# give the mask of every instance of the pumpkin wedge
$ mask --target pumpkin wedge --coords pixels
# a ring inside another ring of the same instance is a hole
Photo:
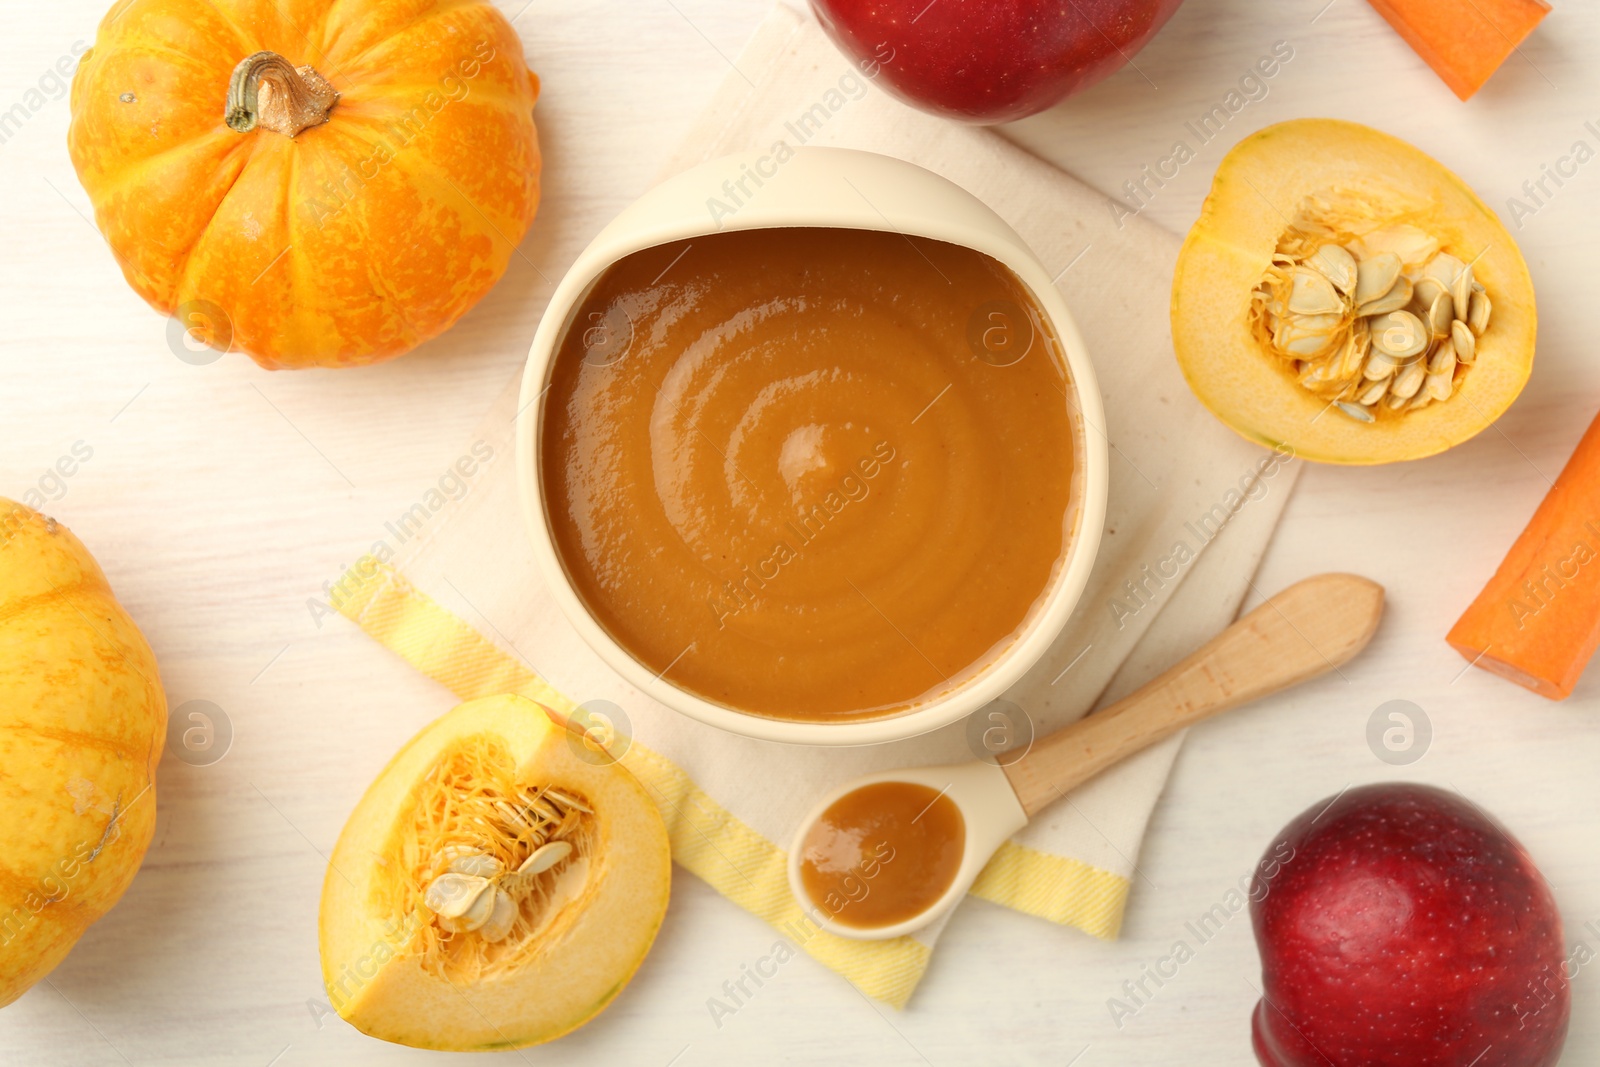
[[[57,966],[85,931],[117,902],[133,880],[152,837],[156,816],[154,775],[164,747],[167,707],[154,655],[135,624],[117,602],[102,571],[86,548],[65,526],[25,506],[0,497],[0,828],[0,1006],[10,1003]]]
[[[324,884],[320,921],[321,962],[331,1004],[341,1016],[372,1037],[416,1047],[457,1051],[516,1048],[552,1040],[589,1021],[621,991],[645,957],[660,926],[670,891],[670,853],[666,828],[655,805],[632,775],[550,718],[543,707],[518,696],[502,696],[465,703],[427,727],[401,750],[358,802],[336,845]]]
[[[224,351],[240,348],[266,368],[361,366],[396,356],[445,331],[499,281],[539,202],[541,160],[532,113],[540,85],[508,20],[488,0],[360,0],[263,3],[252,0],[117,0],[73,79],[68,149],[101,231],[131,287],[196,341]]]
[[[1266,128],[1238,144],[1221,163],[1199,218],[1182,246],[1173,284],[1171,315],[1176,357],[1194,393],[1219,418],[1249,440],[1314,461],[1357,465],[1412,460],[1444,451],[1484,430],[1514,402],[1532,370],[1537,320],[1533,287],[1525,261],[1508,231],[1464,182],[1422,151],[1369,127],[1337,120],[1295,120]]]

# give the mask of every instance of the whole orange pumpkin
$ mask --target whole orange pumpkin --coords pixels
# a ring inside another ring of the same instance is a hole
[[[69,151],[103,233],[134,290],[215,349],[241,348],[266,368],[361,365],[397,356],[446,330],[498,281],[536,212],[541,160],[532,113],[539,87],[510,23],[489,3],[472,0],[123,0],[111,9],[73,79]]]

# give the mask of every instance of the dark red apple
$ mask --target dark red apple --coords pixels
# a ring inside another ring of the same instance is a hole
[[[1263,967],[1264,994],[1253,1019],[1255,1055],[1267,1067],[1546,1067],[1556,1063],[1566,1036],[1570,1003],[1568,966],[1560,918],[1552,893],[1525,851],[1503,827],[1456,794],[1421,785],[1385,784],[1351,790],[1298,816],[1268,850],[1252,887],[1252,918]]]
[[[1183,0],[812,0],[825,31],[867,75],[907,103],[949,118],[978,123],[1001,123],[1034,114],[1103,79],[1129,61],[1164,25]]]

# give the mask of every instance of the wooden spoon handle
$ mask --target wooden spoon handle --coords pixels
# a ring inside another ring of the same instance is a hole
[[[1174,667],[1130,696],[1036,742],[1026,755],[1004,769],[1028,817],[1119,761],[1207,717],[1306,681],[1347,663],[1368,644],[1382,615],[1384,592],[1380,585],[1356,575],[1331,573],[1308,578],[1273,596]]]

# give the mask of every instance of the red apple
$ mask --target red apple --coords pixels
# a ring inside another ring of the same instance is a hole
[[[1264,994],[1253,1019],[1255,1055],[1265,1067],[1544,1067],[1556,1063],[1567,1033],[1570,998],[1561,920],[1551,892],[1526,852],[1504,828],[1457,795],[1421,785],[1384,784],[1350,790],[1299,815],[1269,849],[1252,885],[1252,918],[1263,967]]]
[[[812,0],[820,21],[835,43],[857,62],[861,70],[907,103],[949,118],[978,123],[1002,123],[1034,114],[1103,79],[1129,61],[1164,25],[1183,0]]]

